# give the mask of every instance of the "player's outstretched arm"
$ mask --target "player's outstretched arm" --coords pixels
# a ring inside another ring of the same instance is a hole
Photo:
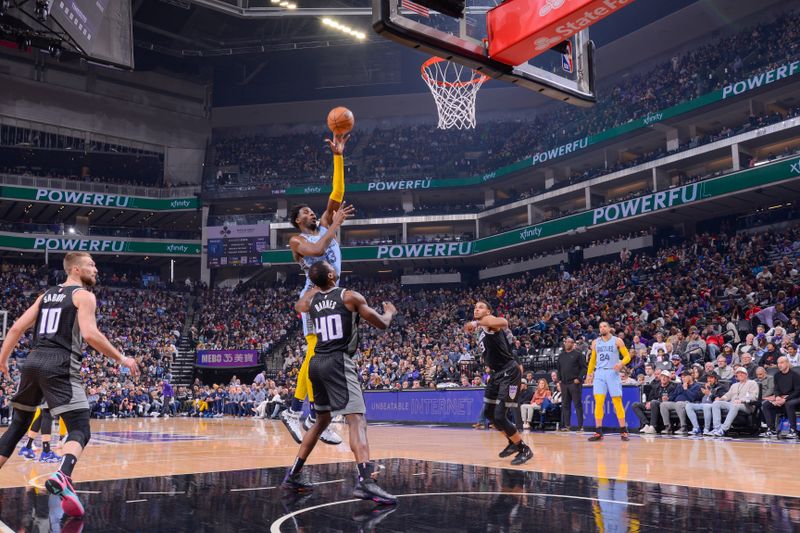
[[[310,311],[310,305],[313,298],[319,291],[319,287],[312,287],[310,290],[306,291],[296,303],[295,306],[295,310],[300,313],[306,313]]]
[[[29,329],[35,325],[38,314],[41,301],[43,296],[40,295],[37,299],[14,323],[8,331],[0,349],[0,372],[10,379],[8,364],[8,360],[13,349],[17,344],[24,333]]]
[[[333,216],[333,223],[328,227],[329,231],[316,242],[312,243],[298,235],[293,236],[290,240],[290,248],[295,256],[300,257],[318,257],[322,256],[327,248],[335,237],[335,232],[343,223],[346,219],[354,214],[355,210],[352,205],[343,205],[340,209],[335,212]]]
[[[382,330],[387,329],[397,312],[395,306],[389,302],[383,302],[384,313],[380,314],[374,309],[368,305],[363,295],[355,291],[347,290],[345,294],[344,301],[345,305],[354,311],[358,312],[361,317],[375,327]]]
[[[343,202],[345,191],[343,154],[346,143],[350,136],[348,133],[343,135],[334,135],[333,140],[325,139],[333,152],[334,166],[334,170],[332,184],[332,191],[330,195],[327,207],[320,220],[321,226],[328,227],[333,223],[333,213],[339,209]]]
[[[133,377],[137,377],[140,371],[137,362],[132,358],[125,356],[114,347],[102,332],[99,331],[96,321],[96,299],[95,295],[87,291],[79,291],[73,294],[73,302],[78,309],[77,319],[82,337],[87,343],[99,352],[129,369]]]
[[[478,320],[478,325],[488,328],[492,331],[496,331],[504,329],[508,327],[508,320],[502,317],[498,317],[491,315],[487,315]]]

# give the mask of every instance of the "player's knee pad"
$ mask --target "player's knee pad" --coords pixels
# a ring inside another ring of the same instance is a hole
[[[91,438],[90,421],[90,415],[89,410],[80,410],[76,411],[72,411],[62,414],[61,416],[65,423],[68,434],[67,442],[77,442],[82,448],[86,446]]]
[[[11,423],[9,427],[0,439],[0,456],[10,457],[16,447],[17,443],[24,437],[31,424],[34,415],[34,411],[24,411],[19,409],[15,409],[13,414]]]

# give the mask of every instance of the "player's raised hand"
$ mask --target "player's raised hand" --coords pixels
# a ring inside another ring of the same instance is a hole
[[[467,333],[473,333],[477,328],[477,322],[475,321],[468,321],[464,326],[464,331]]]
[[[343,155],[344,150],[346,143],[350,137],[350,133],[344,134],[334,135],[333,140],[326,138],[325,141],[331,149],[334,155]]]
[[[354,215],[355,209],[352,204],[343,204],[340,209],[334,212],[333,216],[332,227],[337,227],[341,226],[346,219]]]

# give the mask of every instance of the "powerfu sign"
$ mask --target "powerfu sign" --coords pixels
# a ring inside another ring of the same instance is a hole
[[[465,242],[463,243],[429,244],[399,245],[385,245],[377,247],[377,259],[423,258],[440,257],[466,256],[472,253],[473,242]]]
[[[650,194],[599,208],[593,210],[592,224],[595,225],[618,220],[693,202],[699,199],[700,184],[696,183],[666,191]]]

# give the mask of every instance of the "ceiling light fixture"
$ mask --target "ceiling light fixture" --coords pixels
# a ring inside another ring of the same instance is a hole
[[[366,34],[349,26],[342,24],[334,20],[327,17],[321,18],[323,25],[333,28],[351,36],[359,40],[363,40],[366,39]]]

